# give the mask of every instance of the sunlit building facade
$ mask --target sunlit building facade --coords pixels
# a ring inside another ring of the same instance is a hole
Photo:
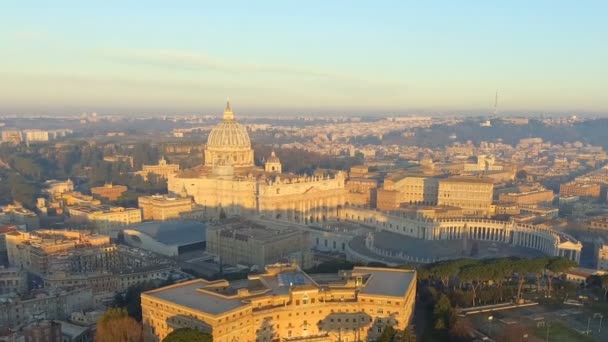
[[[346,175],[342,172],[312,176],[283,173],[279,158],[275,155],[268,156],[266,168],[255,167],[253,160],[253,151],[247,130],[236,121],[229,103],[225,109],[222,122],[210,132],[206,148],[204,165],[176,174],[169,175],[168,186],[169,193],[192,196],[196,204],[201,205],[209,219],[216,219],[222,216],[257,214],[270,218],[307,224],[320,222],[337,217],[337,209],[345,204],[347,193],[345,186]]]
[[[265,274],[251,275],[245,280],[231,282],[220,280],[211,282],[200,279],[182,283],[142,293],[142,306],[145,341],[160,341],[173,330],[187,327],[210,333],[216,342],[293,341],[312,341],[319,342],[376,340],[388,325],[398,329],[406,329],[413,315],[416,292],[416,272],[411,270],[361,267],[356,267],[351,271],[342,271],[336,274],[308,275],[294,265],[276,264],[267,267]]]

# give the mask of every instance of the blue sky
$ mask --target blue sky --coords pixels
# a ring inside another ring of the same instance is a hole
[[[495,90],[499,90],[499,106],[502,112],[585,112],[608,113],[608,1],[223,1],[105,1],[93,2],[59,1],[3,1],[0,5],[0,112],[70,113],[76,111],[97,111],[104,113],[165,112],[177,113],[221,111],[225,97],[231,97],[236,113],[325,112],[348,113],[491,112]]]

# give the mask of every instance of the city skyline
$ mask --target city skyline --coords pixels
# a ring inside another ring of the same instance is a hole
[[[220,113],[219,103],[229,96],[235,101],[237,114],[272,114],[284,112],[358,114],[421,113],[492,114],[496,90],[499,90],[498,113],[608,113],[608,101],[602,93],[608,70],[604,62],[608,56],[608,48],[601,43],[608,30],[602,16],[608,6],[600,1],[586,1],[585,5],[563,2],[538,1],[533,3],[518,1],[500,5],[474,2],[436,2],[432,4],[413,2],[314,2],[305,7],[294,3],[270,2],[251,4],[236,1],[230,4],[184,2],[163,8],[162,3],[130,4],[111,2],[85,7],[71,0],[51,5],[4,4],[0,18],[6,27],[0,33],[0,43],[8,49],[0,57],[0,114],[70,114],[95,111],[112,114],[169,113]]]

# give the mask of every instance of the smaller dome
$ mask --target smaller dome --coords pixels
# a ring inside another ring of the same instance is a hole
[[[274,151],[272,151],[271,155],[267,160],[266,162],[269,163],[280,163],[280,160],[276,155]]]

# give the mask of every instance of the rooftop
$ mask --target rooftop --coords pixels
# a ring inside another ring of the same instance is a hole
[[[324,291],[329,291],[333,288],[358,290],[360,294],[399,297],[403,297],[411,286],[415,286],[415,271],[383,268],[356,267],[351,271],[342,271],[337,274],[309,275],[303,272],[293,265],[277,265],[268,266],[265,274],[249,276],[248,280],[229,282],[223,280],[210,282],[202,279],[181,283],[158,289],[145,292],[144,296],[165,300],[180,306],[215,315],[219,315],[250,304],[250,299],[266,296],[287,296],[291,291],[302,289]],[[348,281],[358,277],[364,281],[360,286]]]
[[[275,224],[270,221],[252,220],[238,217],[234,217],[223,221],[217,225],[209,228],[210,230],[220,231],[220,234],[225,237],[231,237],[244,240],[251,239],[267,242],[282,240],[289,236],[297,235],[303,233],[300,231],[288,228],[279,224]]]
[[[451,177],[441,180],[441,182],[462,183],[471,183],[488,184],[492,184],[494,183],[492,179],[488,178],[479,177],[471,176],[454,176],[456,177]]]
[[[190,244],[196,242],[205,241],[205,236],[207,227],[206,224],[197,221],[185,220],[174,220],[170,221],[159,221],[147,222],[131,226],[124,230],[134,230],[143,233],[160,242],[167,245],[179,245]]]
[[[373,295],[396,296],[404,296],[409,288],[411,286],[415,286],[415,272],[395,269],[364,267],[354,267],[353,274],[354,272],[371,275],[359,293]]]

